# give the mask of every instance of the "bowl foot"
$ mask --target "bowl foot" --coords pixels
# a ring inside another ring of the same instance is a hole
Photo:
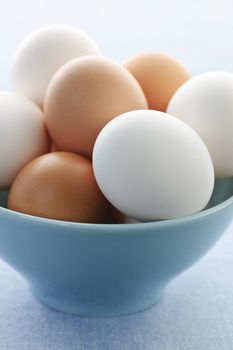
[[[51,294],[51,291],[44,289],[31,287],[32,293],[37,300],[46,306],[53,309],[57,311],[87,317],[114,317],[127,315],[139,312],[152,307],[159,302],[163,294],[163,289],[155,290],[149,298],[145,298],[143,295],[140,301],[136,297],[136,300],[128,300],[123,303],[115,302],[117,303],[103,302],[103,296],[101,301],[98,300],[94,302],[89,300],[89,303],[82,303],[78,298],[74,300],[57,294]]]

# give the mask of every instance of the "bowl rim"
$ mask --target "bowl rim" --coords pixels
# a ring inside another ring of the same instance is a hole
[[[32,222],[36,224],[43,224],[57,226],[66,228],[69,227],[74,229],[77,228],[84,229],[84,228],[88,229],[106,231],[124,231],[125,229],[128,231],[132,231],[150,228],[156,229],[170,227],[170,226],[188,223],[188,222],[198,220],[214,214],[230,206],[233,202],[233,194],[232,196],[220,203],[210,208],[185,216],[177,218],[171,219],[154,221],[150,222],[128,223],[121,223],[117,224],[107,223],[85,223],[66,221],[59,220],[40,217],[14,211],[0,206],[0,220],[2,215],[14,220],[18,220],[22,221],[27,220],[28,222]]]

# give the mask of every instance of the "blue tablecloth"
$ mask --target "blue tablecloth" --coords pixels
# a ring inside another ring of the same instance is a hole
[[[82,350],[162,350],[233,350],[233,226],[231,226],[223,237],[206,257],[171,283],[160,303],[151,309],[134,315],[116,318],[105,319],[83,318],[65,314],[48,309],[33,298],[24,280],[19,276],[2,261],[0,261],[0,350],[71,350],[75,349]]]

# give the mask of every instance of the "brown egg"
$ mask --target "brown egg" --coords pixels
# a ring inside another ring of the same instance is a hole
[[[121,65],[103,57],[87,56],[86,57],[78,58],[67,63],[55,74],[50,83],[45,98],[45,116],[48,129],[53,140],[60,150],[76,152],[85,156],[91,157],[94,144],[97,136],[106,123],[115,117],[127,111],[147,108],[147,102],[143,92],[140,86],[133,76]]]
[[[186,81],[191,78],[191,74],[183,67],[183,65],[173,58],[167,55],[159,53],[144,53],[146,54],[141,54],[128,60],[124,65],[137,80],[141,86],[147,99],[148,104],[150,109],[158,110],[165,112],[168,104],[172,96],[179,87]]]
[[[60,150],[58,148],[57,145],[54,144],[56,143],[52,143],[51,145],[50,152],[56,152]]]
[[[109,223],[114,224],[127,224],[140,223],[139,221],[129,217],[126,215],[122,213],[117,209],[113,207],[112,212],[111,210],[110,221]]]
[[[92,223],[100,223],[108,220],[110,210],[112,210],[110,205],[99,189],[93,173],[91,161],[79,155],[66,152],[54,152],[42,156],[34,160],[21,170],[12,185],[8,199],[8,208],[12,210],[36,216],[53,219]]]
[[[110,223],[115,224],[121,224],[125,223],[125,221],[126,215],[124,214],[114,207],[112,207],[110,218]]]

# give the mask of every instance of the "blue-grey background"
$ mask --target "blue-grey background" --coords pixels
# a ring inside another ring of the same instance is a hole
[[[233,4],[232,0],[103,0],[1,0],[0,5],[0,88],[8,86],[11,62],[16,45],[31,31],[43,25],[54,23],[65,23],[78,26],[88,32],[97,42],[106,55],[119,61],[143,51],[159,50],[175,56],[185,63],[188,68],[194,73],[212,70],[233,70]]]
[[[24,281],[13,271],[0,260],[0,350],[7,350],[140,350],[205,350],[233,350],[233,225],[211,252],[201,261],[174,281],[169,287],[163,299],[156,307],[135,315],[112,319],[101,319],[81,318],[56,312],[46,308],[33,299]],[[88,32],[98,43],[106,55],[120,62],[138,52],[156,50],[165,52],[179,58],[195,74],[212,70],[233,71],[233,2],[229,0],[158,0],[126,0],[122,1],[102,0],[0,0],[0,89],[10,88],[10,67],[15,48],[26,34],[40,26],[52,23],[65,23],[78,26]]]

